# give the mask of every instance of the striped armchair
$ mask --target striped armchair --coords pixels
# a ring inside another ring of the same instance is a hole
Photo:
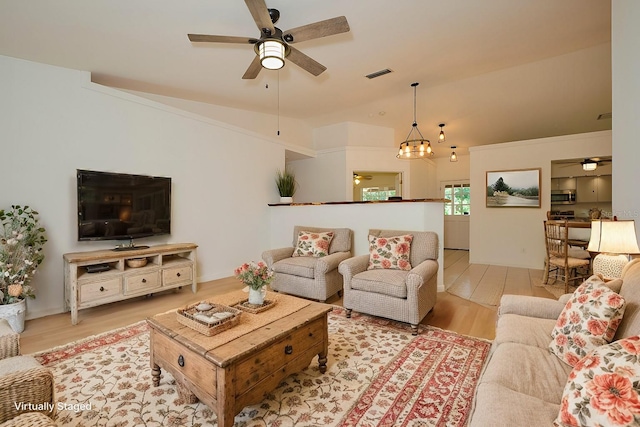
[[[438,248],[438,235],[434,232],[425,231],[369,230],[369,234],[378,237],[391,237],[411,234],[413,238],[410,249],[410,262],[412,267],[411,271],[392,269],[368,269],[370,255],[362,255],[343,261],[339,266],[339,271],[344,277],[344,307],[349,318],[352,310],[399,321],[409,323],[415,336],[418,332],[418,324],[435,305],[437,292]]]
[[[263,252],[262,258],[265,262],[275,273],[274,279],[269,286],[272,290],[324,302],[330,297],[336,294],[341,295],[342,287],[342,277],[337,269],[341,261],[351,257],[352,233],[350,229],[344,228],[324,228],[301,226],[294,226],[292,247],[274,249]],[[330,243],[328,255],[321,257],[300,256],[292,257],[300,231],[317,232],[324,232],[333,231],[334,235]]]

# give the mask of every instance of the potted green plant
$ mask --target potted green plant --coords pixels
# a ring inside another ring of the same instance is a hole
[[[276,180],[276,184],[279,192],[280,198],[280,203],[292,203],[296,188],[295,174],[286,168],[285,167],[284,171],[280,170],[277,171]]]
[[[0,221],[2,225],[0,229],[0,318],[6,318],[14,331],[19,333],[24,330],[24,319],[26,308],[26,298],[35,298],[34,290],[30,285],[30,281],[44,258],[42,251],[43,246],[46,241],[45,229],[39,225],[38,212],[27,206],[13,205],[10,210],[0,210]]]

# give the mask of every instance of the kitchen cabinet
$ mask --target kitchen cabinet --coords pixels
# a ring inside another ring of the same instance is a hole
[[[612,179],[611,175],[605,175],[603,176],[595,176],[577,177],[576,197],[576,203],[612,202]]]
[[[568,178],[551,178],[551,190],[576,190],[576,178]]]
[[[612,176],[610,175],[599,176],[598,187],[598,202],[612,202]]]

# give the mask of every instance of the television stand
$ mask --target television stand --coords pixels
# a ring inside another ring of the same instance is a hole
[[[192,292],[197,293],[196,270],[196,243],[176,243],[147,247],[139,246],[129,247],[116,251],[111,249],[63,254],[65,275],[65,309],[71,312],[71,324],[78,324],[78,311],[82,309],[182,287],[191,286]],[[128,261],[141,259],[145,258],[147,262],[137,267]]]

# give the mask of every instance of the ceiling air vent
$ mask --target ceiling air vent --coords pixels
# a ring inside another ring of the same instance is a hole
[[[369,78],[367,79],[372,79],[388,74],[392,72],[392,70],[388,69],[384,69],[367,75],[365,77]]]
[[[597,120],[601,120],[610,119],[612,118],[612,113],[610,112],[608,113],[600,114],[597,119]]]

